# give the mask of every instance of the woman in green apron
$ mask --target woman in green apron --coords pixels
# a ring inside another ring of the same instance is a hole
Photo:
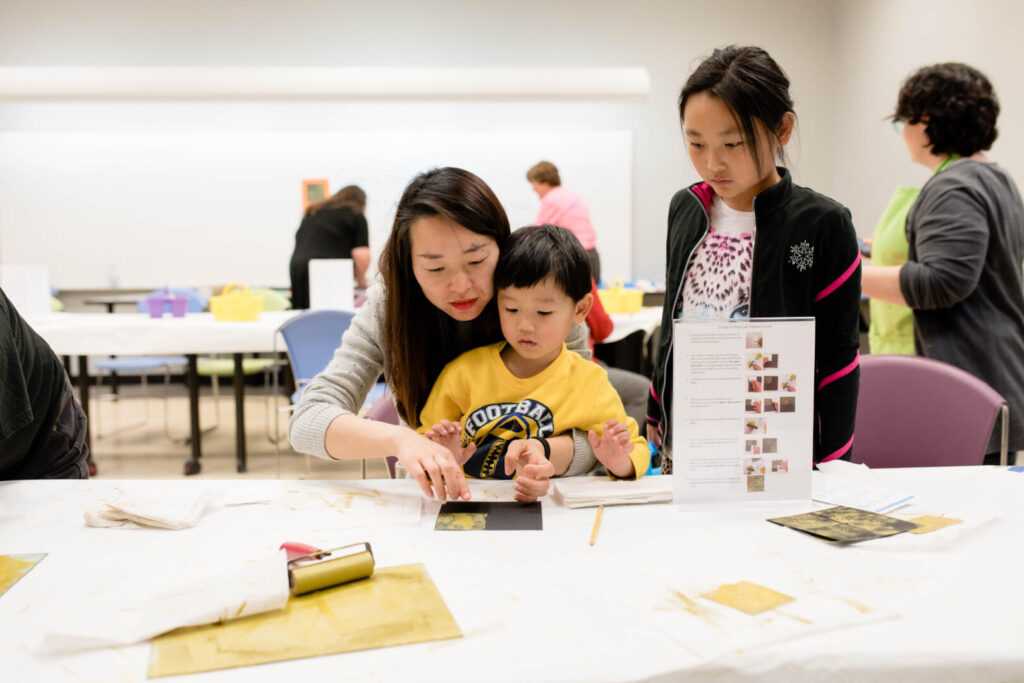
[[[871,246],[871,265],[886,266],[899,266],[907,261],[909,247],[906,232],[907,217],[920,191],[917,187],[906,186],[897,188],[892,196],[875,229]],[[912,309],[905,306],[874,298],[869,301],[870,315],[869,342],[871,354],[915,355]],[[954,154],[949,157],[935,170],[938,174],[958,157]]]

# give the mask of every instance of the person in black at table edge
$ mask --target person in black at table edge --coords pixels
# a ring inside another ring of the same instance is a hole
[[[89,449],[86,437],[86,419],[59,358],[46,343],[19,314],[4,292],[0,288],[0,480],[21,479],[88,478]]]
[[[364,215],[366,202],[365,192],[358,186],[348,185],[327,199],[311,205],[307,208],[295,237],[295,246],[290,262],[290,274],[292,293],[292,308],[297,309],[309,309],[309,260],[314,259],[352,259],[356,287],[366,289],[366,273],[370,260],[370,251],[368,247],[368,226]]]

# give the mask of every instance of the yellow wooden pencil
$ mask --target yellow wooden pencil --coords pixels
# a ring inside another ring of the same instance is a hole
[[[603,505],[599,505],[596,512],[589,541],[589,546],[594,546],[596,542],[602,520],[603,512]]]

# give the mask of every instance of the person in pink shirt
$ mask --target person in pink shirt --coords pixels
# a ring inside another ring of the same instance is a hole
[[[552,162],[540,161],[528,170],[526,176],[533,189],[541,200],[540,208],[535,223],[539,225],[550,224],[565,228],[575,235],[586,251],[591,263],[591,270],[594,280],[600,284],[600,259],[597,251],[596,234],[590,220],[589,208],[580,196],[562,187],[558,169]]]

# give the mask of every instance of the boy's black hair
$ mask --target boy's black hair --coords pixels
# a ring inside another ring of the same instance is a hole
[[[794,105],[789,90],[790,82],[784,71],[766,51],[760,47],[731,45],[716,50],[698,66],[685,83],[678,100],[679,118],[683,119],[687,102],[690,97],[702,92],[707,92],[724,102],[734,114],[757,167],[761,169],[756,121],[760,121],[771,135],[776,136],[786,113],[794,113]]]
[[[534,286],[549,277],[576,303],[591,292],[592,284],[590,263],[586,253],[579,241],[569,230],[549,224],[519,228],[513,233],[501,252],[494,275],[494,283],[496,290],[510,287],[527,288]]]
[[[980,151],[990,149],[998,134],[996,123],[1000,110],[998,99],[988,78],[978,70],[963,63],[941,63],[921,68],[906,80],[900,90],[896,110],[891,119],[915,124],[927,120],[925,129],[934,155],[957,154],[966,158]]]

